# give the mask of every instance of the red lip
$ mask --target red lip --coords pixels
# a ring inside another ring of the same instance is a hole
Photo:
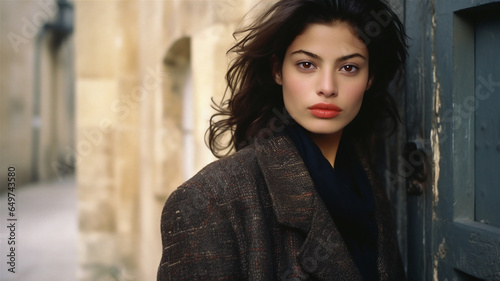
[[[332,118],[338,116],[342,110],[341,108],[333,104],[325,103],[320,103],[313,105],[308,108],[311,113],[315,116],[319,118]]]

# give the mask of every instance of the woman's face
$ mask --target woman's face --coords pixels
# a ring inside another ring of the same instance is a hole
[[[362,41],[355,35],[354,30],[348,23],[336,21],[331,24],[310,24],[302,33],[298,35],[288,48],[285,55],[281,73],[275,74],[275,81],[282,86],[285,107],[293,119],[310,133],[317,134],[341,134],[343,128],[351,122],[359,112],[362,103],[364,92],[370,87],[368,50]]]

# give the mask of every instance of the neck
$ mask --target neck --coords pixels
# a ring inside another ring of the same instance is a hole
[[[314,143],[318,146],[322,153],[324,157],[328,160],[332,167],[336,166],[335,165],[335,161],[340,141],[342,132],[331,134],[316,134],[310,133],[310,136]]]

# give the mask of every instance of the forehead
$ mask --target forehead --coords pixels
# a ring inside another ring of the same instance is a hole
[[[336,55],[340,56],[355,53],[359,53],[367,57],[368,55],[368,50],[365,44],[358,36],[354,28],[349,23],[341,21],[334,21],[334,22],[327,24],[318,23],[310,24],[295,38],[287,49],[287,53],[293,52],[299,49],[306,49],[321,56],[330,55]]]

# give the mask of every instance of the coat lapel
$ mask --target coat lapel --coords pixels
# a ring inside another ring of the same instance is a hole
[[[348,250],[340,234],[323,203],[319,200],[315,214],[313,218],[311,229],[302,247],[299,258],[303,268],[307,272],[311,275],[320,280],[361,280],[360,274],[352,259]]]
[[[307,235],[298,256],[299,263],[308,274],[322,280],[361,280],[359,273],[353,262],[340,234],[321,199],[315,190],[313,182],[299,153],[290,139],[286,136],[278,136],[255,144],[257,159],[272,198],[274,211],[279,223],[289,227],[300,229]]]
[[[304,164],[294,145],[289,138],[282,136],[278,136],[268,140],[264,140],[255,144],[257,160],[262,171],[273,202],[273,206],[278,222],[287,226],[297,228],[305,232],[309,232],[313,215],[315,194],[312,181]]]

